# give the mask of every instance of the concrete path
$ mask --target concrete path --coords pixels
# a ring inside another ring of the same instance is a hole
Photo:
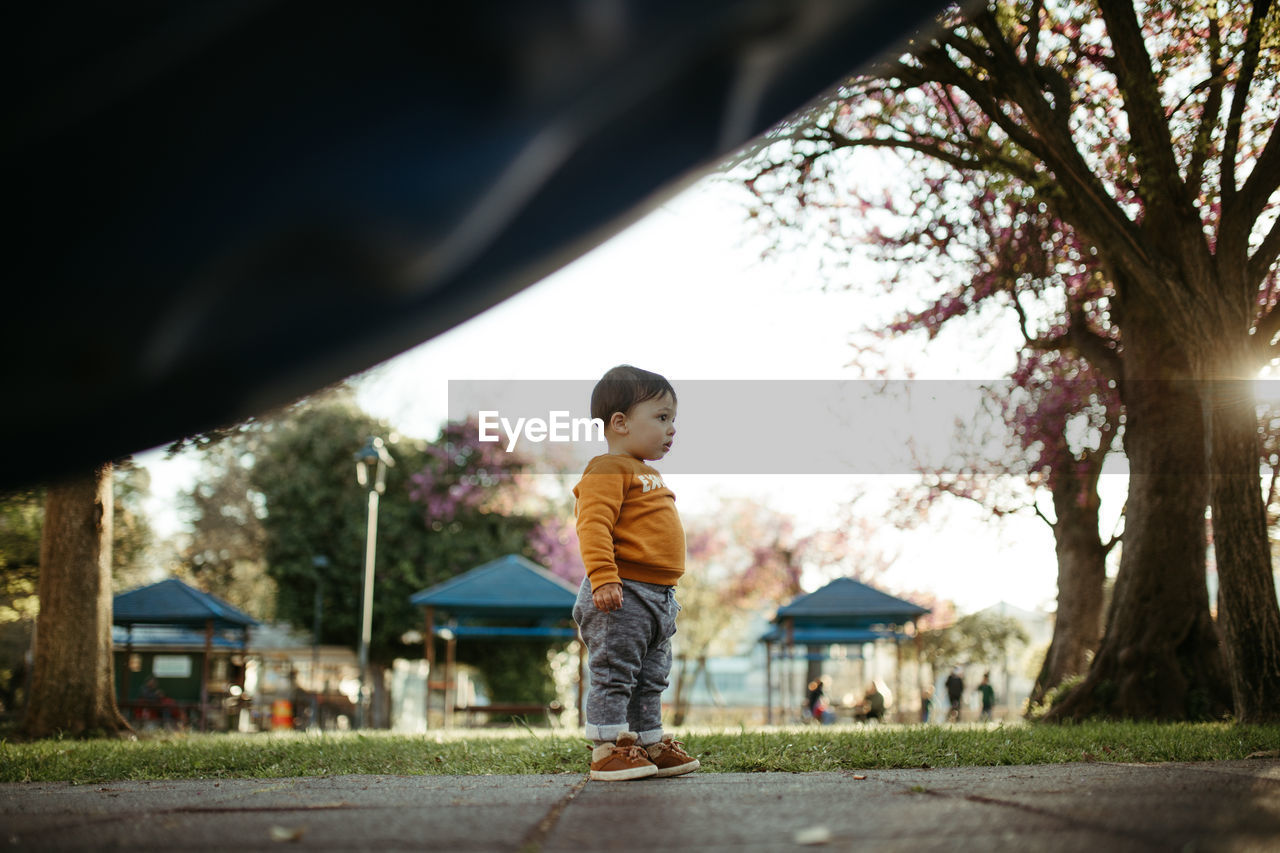
[[[1189,764],[1129,765],[1098,763],[1065,765],[794,774],[694,774],[685,778],[590,784],[581,775],[420,777],[354,776],[265,780],[130,782],[77,786],[62,784],[0,784],[0,850],[322,850],[567,851],[620,850],[777,851],[782,850],[923,851],[1280,851],[1280,760],[1266,760]]]

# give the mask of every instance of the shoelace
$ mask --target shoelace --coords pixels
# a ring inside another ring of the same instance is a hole
[[[625,757],[631,760],[638,760],[642,758],[648,760],[648,752],[636,743],[628,747],[614,746],[611,748],[613,754]],[[586,744],[588,751],[594,747],[590,744]]]
[[[638,760],[643,759],[648,760],[648,755],[646,751],[637,745],[633,745],[628,747],[622,747],[616,746],[612,749],[615,755],[622,755],[631,760]]]
[[[664,751],[670,749],[682,753],[687,754],[683,749],[683,743],[678,741],[673,740],[669,742],[659,742],[658,745]]]

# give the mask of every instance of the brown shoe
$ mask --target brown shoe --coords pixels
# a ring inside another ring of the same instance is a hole
[[[699,760],[689,755],[683,748],[682,743],[674,740],[672,735],[666,733],[660,741],[647,747],[647,755],[657,768],[656,776],[661,778],[675,776],[693,772],[700,768]]]
[[[644,749],[637,745],[637,734],[630,732],[619,733],[615,744],[606,743],[595,747],[592,752],[592,761],[590,767],[590,780],[621,781],[649,777],[659,773],[658,767],[649,760]]]

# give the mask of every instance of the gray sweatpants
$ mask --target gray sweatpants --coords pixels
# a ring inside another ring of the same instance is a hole
[[[679,608],[673,587],[623,579],[623,607],[611,612],[598,611],[594,603],[589,580],[583,580],[573,611],[589,653],[590,688],[585,701],[586,737],[594,741],[614,741],[621,732],[636,732],[643,746],[662,740],[661,697],[667,686],[672,660],[670,637],[676,633],[676,618]]]

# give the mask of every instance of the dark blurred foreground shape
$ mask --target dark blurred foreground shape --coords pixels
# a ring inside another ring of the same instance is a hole
[[[559,267],[643,213],[646,205],[789,113],[932,17],[939,0],[806,0],[674,2],[603,0],[439,4],[414,2],[342,3],[327,1],[152,3],[43,3],[11,8],[4,149],[8,273],[2,323],[7,417],[0,420],[2,487],[42,480],[252,414],[374,365],[461,322]]]

